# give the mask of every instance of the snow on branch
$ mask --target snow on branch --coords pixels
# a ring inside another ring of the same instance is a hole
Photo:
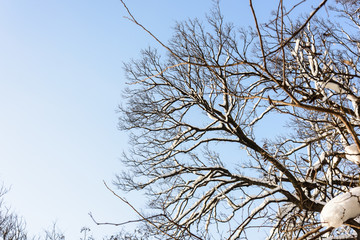
[[[350,160],[351,161],[356,164],[360,164],[360,154],[359,152],[356,144],[351,144],[353,145],[347,146],[346,145],[345,150],[346,156],[345,154],[346,159]]]
[[[341,194],[337,196],[328,202],[323,208],[321,212],[321,216],[320,216],[323,227],[332,227],[337,228],[341,226],[344,222],[352,218],[354,218],[360,215],[360,186],[352,189],[348,192]]]

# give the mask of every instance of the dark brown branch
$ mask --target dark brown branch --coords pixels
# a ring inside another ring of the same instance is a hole
[[[301,26],[287,39],[277,48],[274,50],[269,52],[266,56],[272,55],[274,53],[280,50],[280,49],[285,47],[295,36],[301,32],[315,15],[322,7],[326,4],[327,0],[323,0],[319,5],[310,15],[303,24],[302,26]]]

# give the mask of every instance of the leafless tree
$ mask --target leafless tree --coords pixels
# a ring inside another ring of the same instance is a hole
[[[118,175],[115,183],[120,189],[128,191],[145,189],[153,214],[158,216],[145,224],[157,237],[164,239],[245,239],[256,230],[266,233],[269,239],[315,239],[326,237],[335,239],[339,236],[347,236],[351,239],[356,238],[360,225],[355,219],[349,219],[340,229],[322,228],[319,215],[324,205],[337,194],[359,185],[360,143],[359,137],[360,111],[359,86],[360,26],[358,1],[319,1],[311,13],[296,19],[294,9],[300,9],[304,1],[285,6],[282,0],[278,4],[271,21],[260,24],[251,0],[248,5],[253,15],[254,23],[252,28],[240,28],[234,24],[226,23],[217,6],[209,16],[206,24],[196,20],[179,23],[175,28],[174,37],[166,44],[159,40],[129,13],[129,18],[158,41],[169,52],[165,56],[150,48],[142,51],[142,59],[124,65],[130,86],[125,92],[126,103],[120,106],[120,129],[129,131],[131,148],[123,157],[123,162],[130,168]],[[275,129],[271,136],[263,137],[266,129]],[[324,14],[318,14],[325,8]]]
[[[65,235],[59,230],[55,222],[52,226],[51,229],[45,230],[45,235],[44,239],[47,240],[63,240],[65,239]]]
[[[27,234],[25,230],[25,222],[16,214],[12,212],[11,211],[4,203],[3,198],[7,191],[2,185],[0,188],[0,238],[4,240],[24,240],[28,239]]]

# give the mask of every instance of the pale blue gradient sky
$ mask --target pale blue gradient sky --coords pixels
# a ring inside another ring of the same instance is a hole
[[[109,184],[122,167],[119,159],[121,152],[127,148],[126,133],[117,131],[117,118],[116,109],[121,100],[121,91],[125,85],[122,62],[138,57],[141,49],[150,46],[159,46],[149,36],[132,23],[123,17],[127,14],[118,0],[101,1],[97,0],[63,0],[59,1],[41,0],[2,0],[0,5],[0,180],[7,186],[11,186],[11,190],[6,196],[6,202],[20,215],[26,220],[28,229],[31,234],[40,233],[55,221],[69,239],[79,239],[81,226],[90,226],[95,237],[114,232],[114,228],[95,226],[87,215],[91,211],[100,221],[121,222],[135,216],[130,209],[113,196],[103,185],[103,179]],[[127,0],[128,5],[136,17],[155,34],[165,42],[170,38],[175,21],[179,21],[194,17],[203,18],[213,4],[210,0],[186,0],[180,1],[158,0]],[[221,5],[227,20],[246,25],[252,22],[247,1],[223,0]],[[258,1],[257,10],[265,17],[272,7],[273,1]],[[127,195],[139,207],[145,205],[140,196]]]

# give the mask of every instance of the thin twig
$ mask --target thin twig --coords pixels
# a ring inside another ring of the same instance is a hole
[[[310,240],[317,240],[319,237],[328,232],[330,232],[335,228],[331,227],[326,229],[325,230],[320,232],[311,238]]]
[[[135,213],[140,216],[140,218],[147,222],[153,226],[160,231],[160,232],[169,237],[172,239],[177,240],[176,238],[165,232],[159,227],[147,218],[140,213],[137,209],[124,198],[123,198],[117,194],[109,187],[108,186],[105,181],[103,181],[106,188],[118,198],[132,208]]]
[[[144,30],[146,32],[157,42],[174,56],[180,60],[182,62],[178,65],[189,64],[196,66],[204,67],[219,68],[230,67],[245,64],[249,63],[245,61],[241,61],[229,64],[221,65],[212,65],[197,63],[189,61],[186,61],[173,51],[165,44],[153,34],[153,33],[140,23],[138,22],[129,9],[123,0],[120,0],[130,17],[124,17],[134,23]]]
[[[321,226],[318,227],[308,232],[296,240],[301,240],[305,239],[312,234],[318,231],[323,227]]]
[[[309,22],[315,15],[325,4],[327,1],[328,0],[323,0],[319,5],[310,15],[306,20],[303,25],[299,28],[286,40],[277,48],[274,50],[269,52],[266,56],[268,56],[276,52],[285,46],[299,33],[304,29]]]
[[[120,226],[128,224],[142,222],[146,220],[144,219],[130,220],[125,222],[117,223],[104,222],[100,222],[96,221],[94,217],[90,211],[89,215],[96,225],[107,225],[116,226]],[[160,214],[158,215],[151,216],[147,218],[145,219],[157,218],[155,217],[160,217],[165,216],[162,214]]]
[[[252,13],[256,27],[256,29],[258,34],[260,45],[261,50],[262,54],[264,68],[266,69],[266,58],[262,36],[259,25],[258,23],[256,14],[252,4],[252,0],[249,0],[249,3]]]

